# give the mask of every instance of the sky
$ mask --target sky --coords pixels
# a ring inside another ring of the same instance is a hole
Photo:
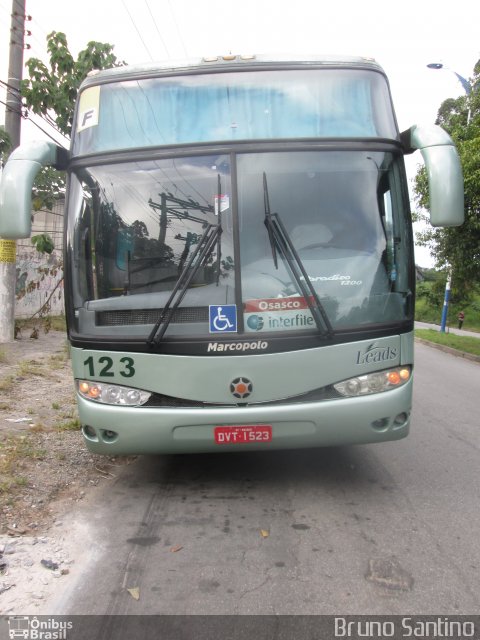
[[[30,46],[24,58],[37,57],[47,61],[46,37],[52,30],[65,32],[70,50],[75,57],[92,40],[112,44],[117,58],[132,64],[156,61],[174,61],[228,53],[297,54],[341,54],[373,57],[381,64],[388,75],[400,131],[416,124],[433,124],[441,102],[447,98],[461,96],[464,92],[453,71],[468,79],[472,76],[475,63],[480,57],[480,3],[462,0],[447,4],[434,0],[404,0],[400,3],[391,3],[384,0],[349,0],[326,2],[322,0],[243,0],[239,2],[214,0],[83,0],[75,4],[72,0],[26,0],[26,12],[32,19],[25,24],[32,34],[25,39]],[[0,0],[0,81],[8,81],[8,57],[12,0]],[[25,120],[22,125],[22,140],[44,137],[41,130]],[[417,151],[406,163],[410,180],[423,160]],[[416,247],[416,262],[423,267],[433,264],[427,251]],[[426,65],[432,62],[442,62],[447,69],[430,71]],[[0,84],[0,100],[5,102],[5,89]],[[0,123],[4,122],[3,106],[0,102]],[[41,126],[51,132],[43,121],[38,121]]]

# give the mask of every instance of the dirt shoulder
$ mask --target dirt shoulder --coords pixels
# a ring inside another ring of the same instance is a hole
[[[90,499],[96,488],[112,480],[129,460],[92,455],[84,446],[79,426],[66,334],[61,331],[47,331],[42,326],[22,330],[22,335],[12,343],[0,344],[0,613],[35,611],[71,572],[76,550],[70,548],[68,528],[64,521],[65,515],[75,509],[76,504]]]

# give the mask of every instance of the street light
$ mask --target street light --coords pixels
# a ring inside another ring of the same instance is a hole
[[[455,75],[462,86],[467,96],[469,96],[472,90],[472,87],[469,81],[459,74],[442,63],[430,63],[426,66],[431,69],[438,70],[443,69],[451,72]]]
[[[472,89],[470,82],[462,76],[442,63],[428,63],[427,68],[435,70],[441,70],[441,69],[449,71],[454,74],[464,90],[468,99],[469,95],[470,96]],[[451,289],[451,270],[449,270],[447,276],[442,313],[440,331],[445,333]],[[469,124],[471,115],[470,108],[468,108],[467,117],[467,125]]]

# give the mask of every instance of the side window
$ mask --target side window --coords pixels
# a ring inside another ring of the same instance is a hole
[[[407,292],[409,288],[408,267],[410,256],[410,244],[409,225],[405,223],[405,218],[408,214],[404,204],[408,202],[407,194],[402,193],[402,182],[399,164],[394,162],[389,165],[388,170],[383,174],[379,184],[380,191],[379,196],[383,226],[387,245],[386,250],[386,268],[391,292]]]
[[[76,239],[77,247],[76,252],[78,256],[77,262],[79,271],[79,285],[81,289],[81,294],[83,298],[89,299],[93,297],[94,287],[94,283],[92,275],[92,262],[93,258],[92,243],[93,234],[92,233],[92,210],[86,197],[83,202],[80,216],[78,222],[78,231],[76,235]]]
[[[386,250],[386,265],[388,277],[391,283],[395,283],[397,276],[395,242],[392,202],[391,192],[389,188],[383,195],[384,225],[387,245]]]

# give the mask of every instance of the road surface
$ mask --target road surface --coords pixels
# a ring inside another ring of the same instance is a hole
[[[417,345],[413,420],[410,436],[403,441],[376,445],[305,451],[142,457],[127,469],[81,516],[89,523],[89,534],[85,536],[86,564],[75,569],[79,578],[56,604],[52,613],[141,614],[472,614],[480,611],[480,520],[479,425],[480,365],[422,345]]]

